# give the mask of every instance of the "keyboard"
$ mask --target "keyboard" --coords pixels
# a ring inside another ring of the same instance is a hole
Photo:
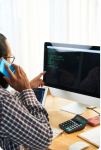
[[[51,128],[53,132],[53,139],[59,135],[60,134],[64,132],[65,131],[51,126]]]

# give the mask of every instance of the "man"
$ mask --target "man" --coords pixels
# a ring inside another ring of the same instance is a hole
[[[32,150],[43,150],[47,148],[51,144],[52,140],[52,131],[49,123],[49,119],[47,111],[42,106],[38,101],[32,89],[37,87],[44,84],[43,80],[40,79],[41,76],[47,72],[44,72],[40,74],[40,75],[35,78],[30,82],[29,82],[27,77],[25,73],[21,67],[14,64],[11,65],[15,68],[15,74],[12,73],[7,64],[5,64],[5,67],[7,71],[11,78],[10,80],[8,77],[4,76],[0,73],[0,147],[5,150],[20,150],[19,145],[23,145],[26,148]],[[10,58],[14,58],[11,54],[11,50],[9,44],[6,39],[4,35],[0,34],[0,63],[2,58],[6,59],[10,64]],[[14,95],[8,92],[5,88],[7,88],[8,84],[17,91]]]

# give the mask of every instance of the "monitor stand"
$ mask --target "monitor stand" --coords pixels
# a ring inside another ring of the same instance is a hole
[[[81,114],[88,109],[85,107],[89,107],[89,105],[84,104],[76,102],[74,102],[72,103],[67,105],[59,109],[66,111],[77,114]]]

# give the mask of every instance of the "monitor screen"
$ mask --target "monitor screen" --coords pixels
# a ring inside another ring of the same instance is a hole
[[[45,83],[46,86],[48,86],[64,90],[82,94],[99,98],[100,96],[100,47],[98,46],[77,45],[73,44],[69,44],[53,43],[46,42],[44,45],[44,69],[46,72],[43,79]]]

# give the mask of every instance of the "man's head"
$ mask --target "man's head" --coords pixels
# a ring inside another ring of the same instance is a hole
[[[2,34],[0,34],[0,61],[1,59],[1,58],[7,56],[5,57],[10,56],[11,56],[11,49],[9,43],[7,41],[6,37]],[[3,75],[4,74],[0,73],[0,84],[3,88],[7,88],[8,87],[8,83],[3,79]],[[10,58],[5,58],[9,63],[10,63]]]

